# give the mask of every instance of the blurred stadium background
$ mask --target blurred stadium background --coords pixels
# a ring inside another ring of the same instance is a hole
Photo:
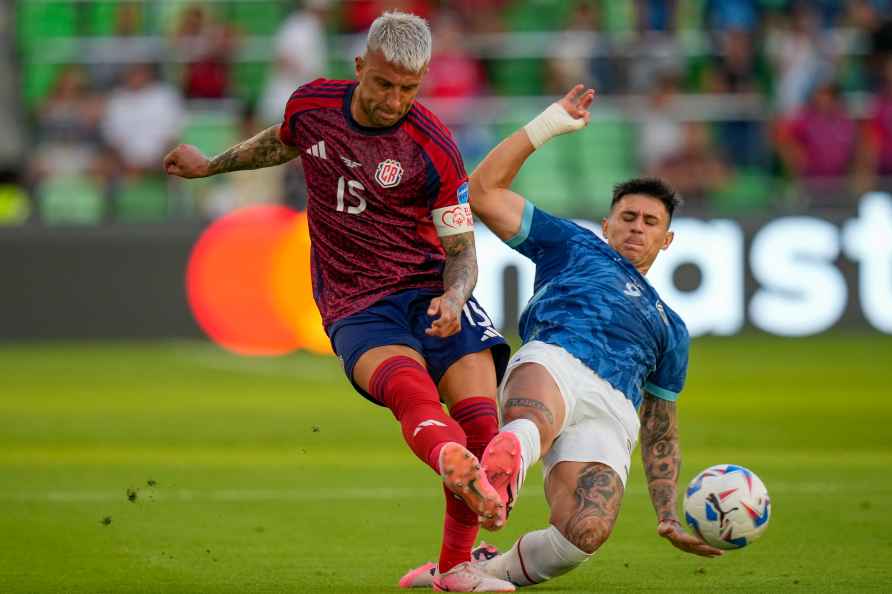
[[[681,406],[685,482],[706,465],[728,462],[749,465],[762,476],[774,498],[775,516],[763,542],[718,562],[689,559],[656,539],[640,472],[633,478],[617,531],[596,561],[552,586],[562,591],[617,591],[884,592],[892,588],[892,449],[888,442],[892,411],[887,370],[892,354],[892,107],[892,0],[468,0],[349,1],[203,0],[22,0],[0,3],[0,540],[0,592],[373,592],[390,591],[404,569],[436,553],[439,518],[436,484],[403,448],[391,419],[352,394],[327,346],[309,297],[304,183],[300,163],[186,183],[161,174],[161,156],[179,140],[213,154],[277,121],[294,86],[321,76],[349,79],[368,24],[385,8],[408,9],[431,20],[435,53],[421,98],[453,129],[469,171],[494,144],[579,80],[599,90],[589,130],[557,140],[531,158],[517,182],[518,190],[555,213],[595,222],[607,211],[612,184],[639,173],[664,176],[688,201],[677,226],[678,240],[650,276],[668,302],[685,316],[695,335],[688,388]],[[509,335],[531,288],[530,266],[481,229],[477,237],[481,272],[478,297]],[[499,546],[546,520],[539,479],[533,479]]]

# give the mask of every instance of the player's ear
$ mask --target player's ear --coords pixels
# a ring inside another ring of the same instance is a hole
[[[674,239],[674,231],[668,231],[664,239],[663,245],[661,249],[664,250],[668,249],[668,248]]]
[[[365,59],[361,56],[355,56],[355,73],[357,78],[359,78],[365,65]]]
[[[601,223],[602,233],[606,239],[608,227],[608,218],[604,216]]]

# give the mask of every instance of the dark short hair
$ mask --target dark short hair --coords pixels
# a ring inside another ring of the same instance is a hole
[[[663,203],[668,213],[670,223],[676,209],[682,205],[682,199],[674,189],[661,179],[652,177],[640,177],[625,181],[614,186],[611,209],[624,197],[628,195],[639,194],[649,196],[659,200]]]

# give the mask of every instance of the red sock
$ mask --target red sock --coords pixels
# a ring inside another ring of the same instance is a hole
[[[480,460],[487,445],[498,432],[499,426],[497,405],[493,399],[486,397],[471,397],[458,402],[450,410],[450,414],[460,425],[467,437],[467,448]]]
[[[479,531],[479,521],[476,513],[469,509],[465,503],[444,487],[444,492],[446,499],[446,512],[444,520],[444,530],[438,566],[442,574],[457,565],[470,560],[472,547]]]
[[[446,489],[446,513],[444,525],[444,538],[440,553],[439,568],[441,573],[447,571],[460,563],[470,560],[470,553],[479,530],[478,516]],[[486,397],[474,397],[460,401],[450,409],[450,414],[460,425],[467,437],[467,447],[479,460],[488,442],[498,433],[498,415],[495,401]]]
[[[466,445],[466,438],[459,424],[446,414],[439,400],[439,394],[429,374],[418,362],[407,356],[395,356],[384,361],[373,373],[369,387],[370,394],[388,407],[400,423],[405,441],[416,455],[439,474],[439,453],[445,443],[454,442]]]

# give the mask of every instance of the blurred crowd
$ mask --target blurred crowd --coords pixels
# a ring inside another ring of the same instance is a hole
[[[31,198],[31,216],[47,221],[97,221],[218,215],[248,202],[281,201],[301,208],[305,195],[299,161],[266,172],[241,172],[227,180],[180,185],[160,174],[161,157],[178,141],[197,141],[205,150],[221,149],[277,121],[294,87],[320,76],[352,77],[351,56],[372,20],[386,8],[406,9],[429,19],[434,35],[434,53],[421,95],[453,129],[470,168],[498,140],[510,118],[486,107],[498,99],[559,95],[578,81],[595,86],[608,116],[629,123],[629,170],[662,176],[680,190],[692,210],[708,213],[725,204],[752,211],[761,208],[847,208],[861,191],[886,188],[892,176],[892,0],[453,0],[375,0],[282,2],[282,13],[267,33],[244,26],[249,17],[231,10],[236,0],[181,2],[163,25],[147,23],[156,3],[124,1],[113,4],[112,29],[90,51],[99,52],[58,66],[44,91],[23,100],[29,114],[31,145],[16,180]],[[269,48],[262,60],[255,58],[257,47]],[[22,77],[33,64],[22,58]]]

